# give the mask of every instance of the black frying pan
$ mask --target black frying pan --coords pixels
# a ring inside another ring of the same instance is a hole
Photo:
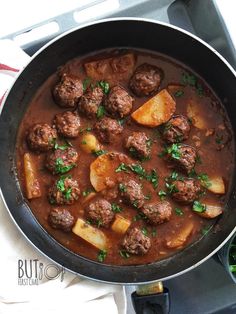
[[[235,191],[236,183],[235,174],[232,183],[231,188],[228,194],[228,200],[224,214],[219,218],[216,228],[211,229],[207,236],[167,259],[146,265],[134,266],[111,266],[98,263],[72,253],[52,238],[39,224],[26,203],[21,191],[17,176],[15,165],[15,146],[18,127],[32,97],[40,86],[58,67],[74,57],[107,48],[116,47],[132,47],[146,49],[166,54],[184,63],[195,71],[206,80],[224,103],[233,127],[234,135],[236,131],[236,76],[233,70],[223,58],[205,43],[193,36],[173,26],[142,19],[117,18],[93,23],[69,32],[50,43],[33,57],[31,61],[18,77],[6,99],[0,119],[0,184],[5,202],[13,218],[18,226],[35,247],[57,263],[74,272],[93,279],[107,282],[127,284],[135,284],[167,279],[192,269],[214,254],[227,240],[233,234],[236,224],[236,196]]]

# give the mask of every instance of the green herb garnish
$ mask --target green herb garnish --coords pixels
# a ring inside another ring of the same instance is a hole
[[[98,119],[99,119],[103,118],[106,112],[105,107],[102,105],[101,104],[98,108],[97,113],[98,114],[96,114]]]
[[[92,189],[88,189],[84,191],[83,190],[82,194],[85,198],[87,196],[91,193],[95,191]]]
[[[174,95],[176,97],[180,97],[184,95],[184,91],[183,90],[179,90],[175,92]]]
[[[155,169],[153,169],[152,171],[151,169],[151,174],[146,176],[146,179],[151,182],[155,190],[158,186],[158,176]]]
[[[197,178],[199,179],[201,183],[204,187],[208,188],[212,185],[207,174],[205,173],[202,173],[198,174]]]
[[[126,259],[127,259],[131,256],[130,255],[127,251],[123,250],[120,250],[119,252],[120,256]]]
[[[127,173],[129,173],[129,166],[128,166],[123,163],[122,163],[116,168],[115,172],[117,173],[123,171]]]
[[[164,200],[165,199],[167,194],[164,190],[160,190],[158,193],[158,194],[160,198],[160,200]]]
[[[107,255],[107,251],[105,250],[100,250],[98,254],[97,258],[99,262],[104,262],[105,259]]]
[[[100,156],[107,153],[107,151],[105,150],[98,150],[96,151],[92,151],[92,154],[96,156]]]
[[[99,85],[102,89],[104,93],[104,94],[108,94],[109,92],[110,87],[108,82],[104,81],[99,81],[98,83],[98,87]]]
[[[148,235],[148,231],[146,227],[142,227],[141,231],[146,237]]]
[[[176,215],[181,216],[184,214],[184,213],[181,208],[175,208],[175,211]]]
[[[119,185],[119,190],[122,192],[127,192],[127,189],[125,185],[121,183]]]
[[[80,129],[79,133],[82,133],[86,131],[87,132],[89,132],[93,129],[90,127],[86,127],[88,128],[84,128]]]
[[[156,229],[152,229],[151,233],[152,237],[156,237],[157,235],[157,230]]]
[[[179,192],[174,183],[170,183],[166,182],[166,187],[168,191],[168,194],[171,194]]]
[[[83,91],[85,92],[90,84],[91,82],[91,78],[88,77],[84,79],[82,85],[83,83]]]
[[[149,192],[149,194],[144,196],[145,201],[146,200],[150,200],[151,198],[151,194]]]
[[[201,203],[198,201],[194,201],[192,209],[193,209],[193,211],[201,213],[205,211],[206,211],[206,205]]]
[[[75,165],[74,163],[70,165],[65,165],[63,159],[61,158],[57,158],[55,162],[55,173],[58,174],[63,174],[69,171],[76,166]]]
[[[182,76],[182,82],[184,85],[188,85],[193,87],[195,88],[198,95],[201,96],[204,94],[204,90],[202,86],[199,82],[197,78],[194,75],[186,73],[183,73]]]
[[[123,209],[121,207],[114,203],[111,204],[112,210],[113,212],[118,213],[122,211]]]

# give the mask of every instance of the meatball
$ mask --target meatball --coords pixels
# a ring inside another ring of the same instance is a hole
[[[122,118],[130,114],[130,113],[132,109],[134,99],[130,96],[126,90],[120,86],[113,86],[115,87],[111,88],[108,96],[105,102],[105,107],[107,111],[112,117],[117,118]]]
[[[174,182],[172,186],[172,192],[171,190],[172,197],[175,201],[188,204],[189,203],[191,203],[198,198],[198,195],[201,189],[199,181],[196,180],[191,178],[182,178],[184,179],[174,181]]]
[[[145,159],[149,157],[150,155],[151,149],[151,141],[146,135],[144,132],[134,132],[126,139],[125,144],[125,146],[129,151],[132,156],[139,159]]]
[[[188,174],[194,167],[196,162],[197,154],[195,148],[191,146],[182,144],[174,144],[175,146],[172,145],[171,153],[169,155],[169,159],[175,163],[179,168],[187,172]]]
[[[177,115],[173,117],[165,124],[163,134],[163,139],[170,143],[175,143],[183,141],[188,139],[190,131],[190,124],[186,116],[181,115]]]
[[[49,202],[52,204],[65,205],[73,204],[76,200],[78,200],[80,194],[80,190],[77,181],[71,178],[71,176],[63,176],[58,180],[49,188],[48,195]]]
[[[97,114],[98,108],[102,102],[104,95],[103,91],[101,87],[98,86],[92,89],[90,87],[86,92],[81,98],[79,102],[78,108],[79,112],[85,116],[90,119],[95,118],[96,118]]]
[[[56,103],[61,107],[68,108],[72,108],[76,107],[77,104],[80,97],[82,96],[83,92],[83,85],[81,80],[73,75],[63,74],[60,81],[55,87],[53,90],[53,96]]]
[[[121,134],[123,127],[115,120],[108,117],[104,117],[104,118],[97,122],[94,126],[94,130],[97,134],[99,140],[104,143],[111,143],[116,139],[117,135]]]
[[[130,180],[119,184],[119,189],[124,202],[128,204],[132,205],[136,208],[140,208],[143,206],[144,202],[144,195],[142,191],[141,185],[137,183],[137,182],[133,180]]]
[[[137,228],[131,228],[125,236],[123,240],[122,245],[127,252],[131,254],[139,255],[143,255],[147,253],[151,246],[151,242],[149,237],[145,236],[142,232],[142,231]]]
[[[68,147],[68,148],[61,150],[63,149],[56,149],[56,150],[52,152],[47,154],[46,159],[46,163],[45,165],[48,170],[54,174],[63,174],[69,171],[74,167],[76,166],[76,163],[78,159],[78,155],[77,151],[73,148],[72,147]]]
[[[92,222],[99,226],[108,227],[114,218],[115,215],[113,211],[112,212],[112,207],[110,203],[106,200],[104,199],[100,199],[91,203],[90,203],[86,210],[87,216]]]
[[[133,75],[130,80],[129,86],[135,95],[140,96],[148,96],[152,94],[157,91],[160,86],[163,76],[163,71],[159,68],[155,66],[148,64],[145,63],[137,67]]]
[[[39,151],[42,152],[50,150],[54,145],[56,137],[57,139],[57,134],[56,130],[52,128],[47,124],[41,124],[40,123],[33,125],[28,131],[27,137],[27,141],[30,148],[31,149],[35,151]]]
[[[52,227],[56,229],[60,229],[66,232],[70,232],[74,224],[75,220],[74,218],[69,211],[65,209],[55,208],[51,210],[48,217],[48,221],[51,226]]]
[[[54,119],[54,123],[57,130],[60,135],[64,137],[73,138],[77,137],[79,133],[80,121],[79,117],[76,113],[69,111],[65,111],[65,112],[57,114]]]
[[[154,225],[160,224],[170,220],[170,218],[172,214],[172,209],[171,204],[167,201],[159,201],[161,202],[157,202],[144,205],[142,209],[141,210],[148,220],[148,222]]]

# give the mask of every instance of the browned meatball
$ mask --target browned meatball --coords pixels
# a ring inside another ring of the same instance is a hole
[[[105,107],[107,111],[112,117],[117,118],[122,118],[130,114],[132,107],[134,99],[130,96],[126,90],[120,86],[113,86],[115,87],[111,88],[108,96],[105,102]]]
[[[96,118],[97,114],[98,108],[102,102],[104,94],[102,88],[98,86],[92,89],[90,87],[86,92],[81,98],[79,102],[78,108],[79,112],[85,116],[90,119],[95,118]]]
[[[73,148],[69,147],[65,149],[56,149],[56,150],[52,152],[47,154],[46,159],[46,163],[45,165],[48,170],[54,174],[63,174],[69,171],[76,166],[76,163],[78,159],[78,155],[77,151]]]
[[[143,255],[147,253],[151,246],[151,242],[149,237],[145,236],[142,232],[142,231],[137,228],[131,228],[125,236],[123,240],[122,245],[127,252],[131,254],[139,255]]]
[[[130,180],[119,184],[119,189],[124,202],[128,204],[132,205],[136,208],[140,208],[143,206],[144,202],[144,195],[142,191],[141,185],[137,183],[137,182],[133,180]]]
[[[66,232],[70,232],[74,224],[75,220],[74,218],[68,210],[59,208],[53,208],[50,212],[48,217],[48,221],[51,226],[52,227],[56,229],[60,229]]]
[[[163,76],[163,71],[159,68],[155,66],[148,64],[145,63],[137,67],[132,77],[131,77],[129,85],[131,90],[133,91],[135,95],[140,96],[148,96],[152,94],[157,91],[161,83]]]
[[[88,207],[86,209],[86,213],[89,220],[99,226],[108,227],[114,218],[115,215],[113,211],[112,212],[112,207],[110,203],[106,200],[104,199],[100,199],[90,203]]]
[[[72,108],[76,107],[77,104],[80,97],[82,96],[83,92],[83,85],[81,80],[73,75],[63,74],[60,81],[55,87],[53,90],[53,96],[56,103],[61,107],[68,108]]]
[[[183,170],[188,173],[194,168],[196,162],[197,154],[196,149],[193,147],[188,145],[180,144],[174,144],[174,147],[172,144],[171,152],[168,157],[169,157],[169,160],[174,162],[177,167]]]
[[[128,150],[130,152],[131,156],[142,160],[147,158],[150,156],[151,148],[151,141],[146,135],[144,132],[134,132],[126,139],[125,144],[125,146]]]
[[[74,112],[69,111],[65,111],[65,112],[57,114],[54,119],[54,123],[57,130],[60,135],[64,137],[73,138],[77,137],[79,133],[80,121],[78,114]]]
[[[175,201],[188,204],[189,203],[191,203],[198,198],[199,193],[201,188],[200,185],[199,181],[196,180],[191,178],[182,178],[184,179],[174,181],[172,185],[172,192],[171,190],[172,197]]]
[[[79,198],[80,192],[79,186],[77,181],[71,178],[71,176],[62,176],[59,180],[55,181],[55,183],[49,188],[48,195],[49,202],[52,204],[65,205],[73,204]]]
[[[156,225],[164,222],[169,221],[172,214],[172,209],[171,204],[167,201],[159,201],[161,202],[157,202],[144,205],[142,209],[141,210],[147,218],[149,223]]]
[[[188,139],[190,131],[190,124],[187,117],[186,117],[182,115],[177,115],[173,117],[165,124],[163,134],[163,139],[170,143],[177,143]]]
[[[118,137],[116,136],[122,133],[123,128],[117,121],[117,120],[109,118],[110,117],[104,117],[104,118],[97,122],[94,126],[94,130],[97,134],[99,140],[104,143],[111,143]]]
[[[28,130],[27,139],[27,141],[30,148],[31,149],[35,151],[40,151],[42,152],[50,150],[54,146],[55,140],[57,137],[57,133],[55,129],[51,128],[48,124],[43,123],[39,123],[34,125]]]

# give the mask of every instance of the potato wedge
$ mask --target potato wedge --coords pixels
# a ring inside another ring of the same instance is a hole
[[[197,102],[192,101],[191,100],[187,106],[187,115],[189,119],[191,119],[193,125],[197,128],[203,130],[207,128],[207,124],[204,118],[201,113],[202,112],[200,108],[198,108],[198,106]]]
[[[210,191],[215,194],[225,194],[226,190],[225,192],[225,185],[222,177],[218,176],[219,177],[215,177],[209,178],[209,183],[207,187],[206,188]]]
[[[85,133],[81,138],[80,146],[82,150],[88,153],[93,153],[91,152],[97,151],[101,149],[101,145],[99,143],[97,139],[93,134],[89,133]]]
[[[97,81],[101,80],[112,81],[124,80],[129,78],[133,72],[135,64],[135,58],[133,54],[129,53],[121,56],[110,58],[89,62],[84,65],[87,76]]]
[[[206,210],[203,212],[195,212],[200,216],[208,219],[212,219],[222,214],[223,211],[221,206],[217,205],[204,204],[202,205],[206,205]]]
[[[108,243],[107,239],[104,233],[100,230],[88,224],[83,220],[79,218],[78,218],[72,230],[72,232],[83,239],[88,242],[92,245],[101,250],[107,249]]]
[[[98,192],[104,189],[109,188],[116,183],[118,175],[115,171],[119,165],[123,162],[127,163],[128,159],[128,157],[122,154],[114,153],[108,153],[102,155],[98,157],[91,163],[90,168],[90,181],[95,190]]]
[[[180,233],[175,234],[172,239],[167,241],[166,244],[167,247],[170,248],[177,248],[182,247],[187,240],[188,238],[191,234],[193,230],[194,226],[192,222],[190,222],[184,226],[183,227],[179,232]]]
[[[124,234],[127,230],[129,227],[131,223],[128,219],[125,218],[120,215],[117,214],[113,223],[111,227],[112,230],[118,233]]]
[[[37,178],[37,175],[34,163],[32,159],[32,157],[29,153],[25,153],[24,156],[24,169],[25,177],[26,191],[26,195],[28,199],[30,199],[37,198],[41,196],[41,192],[39,182]]]
[[[168,121],[174,113],[176,109],[176,102],[168,92],[166,89],[164,89],[150,99],[135,111],[131,114],[132,118],[138,123],[149,127],[155,127],[160,125]]]

